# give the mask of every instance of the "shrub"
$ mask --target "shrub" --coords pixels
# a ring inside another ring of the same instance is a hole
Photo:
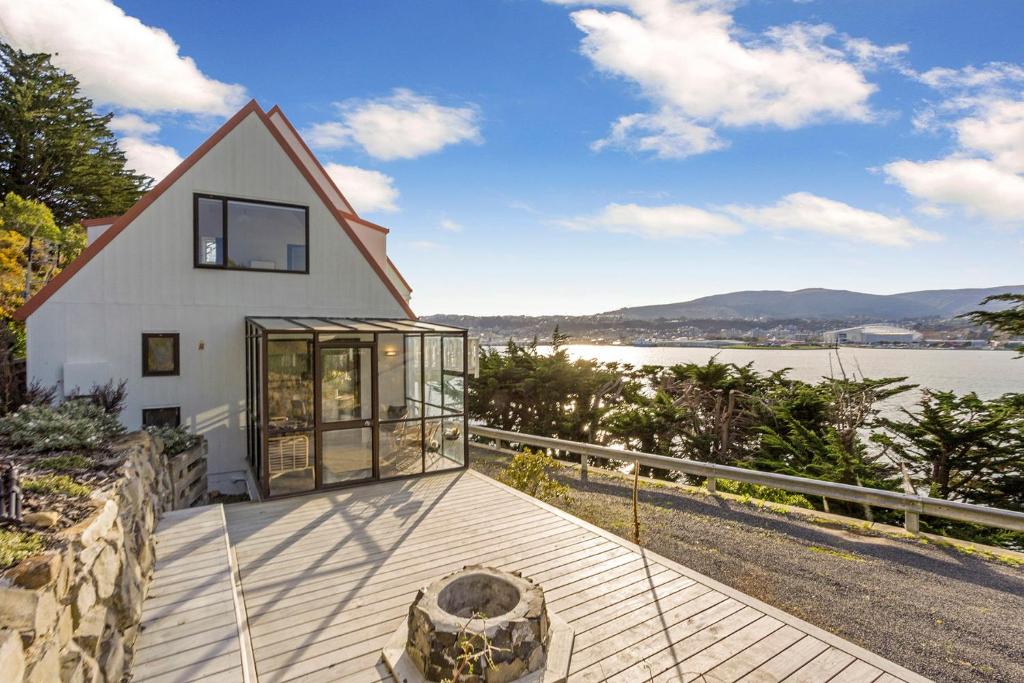
[[[67,475],[43,475],[36,477],[22,479],[21,486],[23,490],[29,492],[47,494],[61,494],[76,497],[87,497],[93,489],[85,485],[77,483]]]
[[[39,552],[43,549],[42,539],[40,535],[32,532],[23,532],[4,529],[0,529],[0,569],[10,566],[29,556]]]
[[[115,416],[107,413],[100,407],[87,401],[69,400],[57,407],[27,405],[20,408],[15,412],[0,418],[0,443],[12,448],[40,452],[91,450],[103,448],[114,437],[125,431]]]
[[[109,415],[118,416],[123,410],[127,395],[127,380],[122,379],[116,386],[112,379],[103,385],[94,384],[91,389],[90,393],[94,402],[100,407]]]
[[[89,458],[79,455],[60,455],[39,459],[35,464],[42,468],[63,471],[83,470],[92,468],[94,462]]]
[[[127,395],[127,380],[121,380],[115,385],[114,380],[110,380],[103,385],[93,384],[88,393],[82,394],[77,387],[70,393],[68,400],[90,402],[98,406],[106,413],[116,417],[122,412]]]
[[[192,448],[201,442],[203,438],[188,431],[185,427],[177,426],[179,427],[149,427],[145,430],[152,435],[161,439],[164,444],[164,451],[166,455],[171,456],[179,454]]]
[[[555,460],[544,452],[533,452],[528,449],[515,455],[512,460],[498,476],[499,480],[506,484],[537,498],[544,500],[560,498],[569,499],[569,487],[554,480],[548,475],[548,471],[557,467]]]
[[[33,405],[40,406],[53,404],[57,396],[58,389],[56,385],[45,386],[37,380],[33,380],[27,387],[21,399],[20,405]]]

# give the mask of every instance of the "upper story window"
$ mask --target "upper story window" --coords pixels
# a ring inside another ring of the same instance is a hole
[[[195,267],[308,273],[308,207],[266,202],[260,202],[197,194],[194,198],[195,246]]]

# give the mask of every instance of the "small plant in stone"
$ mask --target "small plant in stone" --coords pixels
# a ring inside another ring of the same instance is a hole
[[[512,460],[498,476],[499,480],[506,484],[537,498],[545,500],[558,499],[569,500],[569,487],[555,480],[549,475],[549,471],[556,469],[558,465],[552,457],[543,452],[528,449],[515,455]]]
[[[173,456],[184,452],[196,446],[202,441],[202,437],[192,433],[187,428],[180,426],[175,427],[147,427],[146,431],[152,435],[161,439],[164,445],[164,453],[169,456]]]
[[[477,620],[484,621],[487,617],[481,613],[475,613],[460,629],[456,647],[460,652],[454,657],[452,677],[444,679],[441,683],[465,683],[482,680],[481,675],[486,667],[494,666],[494,654],[500,652],[506,652],[510,650],[493,645],[485,632],[478,632],[471,629],[472,623]]]

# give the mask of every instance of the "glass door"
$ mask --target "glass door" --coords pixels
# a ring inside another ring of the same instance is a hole
[[[319,349],[317,409],[319,413],[318,426],[318,461],[320,486],[327,486],[369,480],[377,477],[375,439],[374,355],[372,344],[349,344],[322,345]]]

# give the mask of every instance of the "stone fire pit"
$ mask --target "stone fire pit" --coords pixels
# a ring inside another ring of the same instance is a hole
[[[476,658],[472,676],[465,667],[459,678],[460,683],[557,683],[567,676],[573,638],[572,627],[547,609],[542,588],[517,574],[475,565],[441,578],[419,591],[410,608],[408,619],[395,633],[383,651],[383,657],[396,681],[407,683],[451,679],[465,650],[460,643],[468,642],[475,653],[482,652],[487,642],[490,646],[490,663],[485,656]]]

